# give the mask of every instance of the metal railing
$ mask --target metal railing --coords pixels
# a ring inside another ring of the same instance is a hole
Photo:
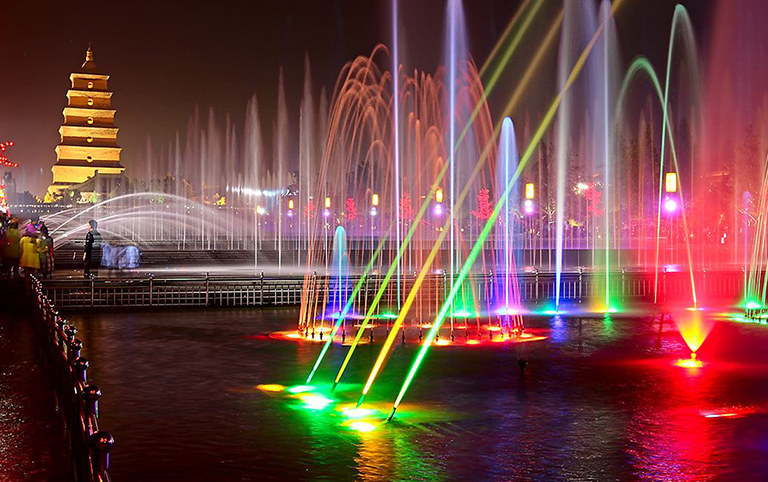
[[[51,280],[44,283],[45,294],[60,308],[69,308],[148,307],[174,306],[179,307],[235,307],[296,305],[300,303],[305,279],[298,277],[266,278],[262,275],[257,277],[245,278],[215,278],[208,276],[200,277],[160,278],[150,277],[138,279],[91,278],[83,280]]]
[[[52,377],[57,402],[64,420],[70,444],[76,479],[80,481],[109,482],[111,479],[108,473],[109,455],[115,441],[110,433],[99,429],[98,420],[98,401],[101,396],[101,390],[87,379],[88,360],[80,354],[83,346],[82,342],[76,338],[77,331],[73,325],[69,324],[59,314],[53,302],[46,294],[42,283],[32,275],[29,287],[35,307],[35,328],[39,337],[44,343],[43,349]]]
[[[137,279],[93,278],[82,280],[46,280],[42,289],[57,307],[70,309],[122,307],[215,307],[294,306],[300,304],[305,288],[320,300],[333,296],[334,280],[315,274],[306,285],[303,277],[267,278],[262,274],[256,277],[199,277],[157,278],[153,276]],[[621,270],[610,274],[608,281],[611,300],[631,302],[652,302],[658,285],[658,301],[672,298],[683,299],[691,295],[691,273],[660,271],[657,281],[652,272]],[[579,271],[561,273],[559,294],[562,302],[581,302],[603,296],[606,289],[606,273]],[[704,271],[693,274],[697,293],[701,298],[736,299],[743,295],[743,272],[734,271],[711,273]],[[535,271],[517,274],[520,302],[524,304],[536,304],[556,299],[558,279],[555,274]],[[489,302],[498,297],[504,278],[500,273],[476,273],[466,277],[465,286],[470,287],[477,302]],[[450,282],[445,272],[428,276],[421,285],[420,296],[435,303],[442,303],[449,290]],[[363,282],[355,300],[355,306],[367,306],[381,286],[385,277],[379,275],[369,275]],[[401,279],[400,296],[405,297],[415,284],[415,273],[405,273]],[[381,300],[391,303],[397,300],[396,283],[391,279]],[[354,286],[360,278],[355,275],[347,277],[347,287]]]

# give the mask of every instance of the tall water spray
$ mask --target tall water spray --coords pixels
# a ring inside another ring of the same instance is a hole
[[[500,291],[501,303],[501,310],[506,315],[517,309],[515,297],[516,266],[513,240],[516,232],[515,214],[516,210],[511,200],[519,200],[519,183],[516,183],[509,196],[504,197],[504,205],[501,212],[502,222],[496,225],[496,234],[495,238],[497,243],[501,240],[501,262],[498,268],[502,275],[504,281]],[[502,190],[509,185],[518,167],[519,157],[515,135],[514,125],[511,119],[507,117],[503,120],[500,134],[499,149],[497,161],[497,185]]]
[[[466,80],[466,70],[468,61],[467,38],[463,6],[461,0],[448,0],[446,11],[445,54],[444,53],[447,79],[447,97],[444,101],[443,112],[447,126],[446,149],[449,166],[449,185],[448,198],[450,230],[449,235],[449,285],[453,284],[457,270],[461,265],[461,248],[459,240],[461,213],[456,202],[458,194],[457,187],[462,187],[461,178],[466,164],[473,164],[479,160],[466,158],[462,154],[467,152],[466,145],[459,146],[457,135],[463,128],[461,112],[464,107],[466,90],[462,88]],[[451,313],[455,310],[452,304]]]
[[[338,313],[340,317],[346,305],[349,297],[349,257],[346,232],[342,226],[338,226],[334,233],[332,251],[332,261],[329,274],[331,282],[329,301],[327,311],[331,317]]]
[[[564,1],[564,16],[558,60],[558,83],[560,90],[565,87],[571,72],[579,57],[595,34],[599,34],[595,47],[586,61],[585,71],[564,94],[558,112],[556,155],[556,266],[555,304],[558,309],[561,303],[561,280],[564,267],[565,227],[582,201],[575,207],[567,203],[566,193],[573,188],[583,197],[590,195],[589,206],[583,214],[583,226],[576,225],[577,241],[571,233],[572,245],[592,247],[592,265],[604,264],[605,276],[605,309],[609,306],[611,227],[610,223],[611,169],[611,111],[615,102],[616,64],[615,32],[610,4],[607,0],[602,3],[599,17],[591,0]],[[568,174],[577,166],[576,160],[582,154],[585,158],[579,167],[583,170],[582,177],[601,171],[601,179],[579,178],[579,187],[574,188]],[[599,238],[603,240],[604,258],[599,264],[596,259],[596,250]],[[574,133],[582,134],[575,139]],[[581,241],[582,236],[586,238],[586,242]]]
[[[395,191],[394,199],[395,203],[396,243],[396,247],[399,248],[401,243],[401,222],[399,214],[401,201],[400,156],[400,75],[398,13],[398,0],[392,0],[392,29],[393,41],[392,56],[393,64],[392,69],[393,87],[392,108],[393,130],[392,155],[394,167],[394,185]],[[398,257],[396,261],[397,265],[396,278],[397,308],[400,309],[401,299],[401,259]]]

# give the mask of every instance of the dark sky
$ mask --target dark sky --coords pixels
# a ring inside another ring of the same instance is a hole
[[[246,103],[251,94],[258,93],[264,127],[272,126],[279,68],[284,68],[289,106],[294,117],[303,83],[303,58],[308,53],[317,92],[322,85],[330,92],[340,67],[351,57],[368,53],[377,42],[389,43],[389,0],[179,1],[138,0],[77,2],[4,0],[0,22],[0,58],[4,61],[0,94],[0,138],[17,142],[10,154],[22,166],[14,171],[20,187],[41,194],[51,180],[50,167],[54,163],[69,74],[81,65],[88,43],[92,44],[100,70],[110,74],[125,167],[144,155],[148,135],[155,146],[169,141],[177,129],[183,131],[197,104],[205,112],[212,105],[220,114],[229,113],[241,127]],[[675,0],[627,0],[616,18],[624,61],[641,52],[662,65],[666,52],[666,44]],[[439,63],[445,0],[401,0],[401,12],[410,66],[432,70]],[[471,52],[480,65],[522,0],[465,0]],[[682,0],[690,11],[698,35],[706,42],[706,24],[712,0]],[[561,0],[549,0],[554,6]]]

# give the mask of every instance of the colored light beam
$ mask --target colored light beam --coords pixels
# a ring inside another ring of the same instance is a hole
[[[400,246],[393,262],[388,269],[384,279],[380,285],[378,290],[372,301],[349,349],[334,381],[333,388],[338,384],[348,364],[351,359],[368,323],[369,323],[376,308],[385,291],[389,281],[396,270],[396,266],[406,249],[418,226],[421,219],[425,214],[428,209],[429,202],[424,202],[421,207],[405,238]],[[438,179],[431,188],[426,198],[430,200],[438,184],[444,175],[448,168],[448,163],[445,163],[439,174]]]
[[[442,229],[438,239],[431,250],[423,267],[420,271],[393,326],[382,347],[371,372],[367,380],[358,404],[360,406],[371,387],[373,382],[381,368],[392,345],[411,306],[416,299],[419,290],[445,238],[448,231],[447,229]]]
[[[532,61],[521,79],[515,92],[506,107],[503,117],[507,116],[514,108],[522,97],[523,92],[532,79],[547,51],[552,45],[563,19],[562,9],[537,51]],[[370,307],[335,379],[334,386],[339,382],[363,334],[363,330],[367,325],[381,298],[391,277],[392,265],[388,272],[372,302]],[[434,193],[439,187],[448,170],[450,163],[446,161],[437,176],[432,187],[412,224],[411,229],[403,242],[406,247],[415,229],[423,217]],[[474,172],[467,184],[471,184],[475,174],[486,161],[493,146],[489,143],[481,155]],[[458,139],[454,148],[454,152],[463,141],[465,136],[475,119],[477,114],[473,114]],[[500,127],[496,127],[494,134],[494,138],[499,135]],[[489,58],[483,66],[484,71],[492,59]],[[519,40],[515,40],[513,44],[515,49],[519,43]],[[512,52],[508,48],[509,54],[503,64],[505,64]],[[454,206],[459,206],[462,202],[456,202]],[[403,245],[397,256],[401,256]],[[526,29],[521,31],[520,36],[527,28],[526,24]],[[479,110],[477,105],[474,110]]]
[[[532,0],[525,0],[518,9],[514,16],[510,21],[489,55],[487,60],[479,71],[479,75],[482,77],[491,65],[492,61],[498,53],[501,48],[504,44],[514,28],[517,22],[531,1]],[[538,3],[541,3],[541,0],[537,0]]]
[[[659,267],[662,201],[664,172],[664,163],[666,144],[666,138],[663,134],[666,130],[669,123],[669,91],[671,76],[672,60],[677,28],[680,21],[690,22],[685,8],[678,4],[675,9],[670,36],[667,60],[665,85],[662,109],[663,113],[662,141],[661,145],[660,162],[659,193],[659,198],[657,214],[657,230],[655,260],[654,293],[654,303],[658,302],[659,274]],[[697,308],[697,299],[690,246],[685,210],[683,208],[682,212],[690,274],[692,291],[693,305]],[[680,179],[679,170],[676,157],[673,157],[678,180]],[[681,206],[683,203],[683,189],[679,184]]]
[[[359,279],[342,311],[340,313],[330,335],[324,345],[312,369],[307,378],[306,383],[309,384],[312,380],[317,370],[325,356],[337,333],[344,321],[348,313],[352,307],[355,299],[370,271],[381,252],[391,230],[391,226],[385,235],[381,237],[379,244],[364,270],[363,275]]]
[[[506,107],[503,116],[507,116],[514,108],[522,96],[522,92],[524,91],[551,45],[556,37],[563,19],[562,10],[551,27],[522,78]],[[395,322],[396,329],[393,329],[379,355],[363,391],[359,403],[362,403],[385,359],[389,349],[393,343],[397,332],[407,312],[397,316],[400,323]],[[472,183],[486,161],[493,147],[493,143],[489,143],[485,148],[480,157],[462,192],[454,205],[459,207],[466,197]],[[409,295],[415,297],[423,281],[423,274],[427,273],[434,258],[445,237],[445,226],[438,239],[434,244],[427,261],[423,267]],[[464,134],[469,130],[466,126],[457,143],[457,147],[463,140]],[[498,137],[501,127],[497,126],[494,133],[494,138]],[[441,172],[435,184],[439,184],[445,172]],[[467,125],[469,127],[475,118],[471,118]]]
[[[470,128],[482,107],[482,101],[490,95],[513,54],[519,45],[537,13],[543,4],[543,0],[536,0],[514,36],[507,47],[504,51],[503,56],[491,75],[487,83],[484,84],[484,95],[480,102],[477,103],[471,115],[467,124],[462,131],[458,139],[459,145],[468,133]],[[501,46],[520,19],[530,0],[526,0],[521,6],[505,31],[504,36],[499,42],[491,53],[478,74],[482,76],[491,63]],[[557,26],[562,20],[562,9],[558,19],[555,23]]]
[[[403,399],[441,326],[446,316],[453,298],[466,277],[483,244],[489,235],[500,213],[504,203],[521,174],[523,169],[532,156],[535,150],[555,116],[565,94],[570,88],[581,71],[596,42],[605,29],[606,25],[605,19],[600,25],[592,38],[578,59],[570,73],[563,88],[555,98],[531,140],[525,152],[521,158],[517,169],[494,208],[493,212],[480,233],[467,259],[459,273],[457,280],[453,285],[433,325],[420,348],[395,401],[391,412],[387,420],[391,420]],[[624,0],[615,0],[612,6],[613,14]]]

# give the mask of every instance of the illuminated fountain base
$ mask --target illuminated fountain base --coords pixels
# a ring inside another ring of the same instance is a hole
[[[468,325],[456,325],[454,329],[454,334],[452,338],[448,328],[432,342],[432,346],[442,347],[451,346],[474,346],[493,345],[503,343],[522,343],[540,341],[547,339],[541,331],[527,329],[523,331],[513,330],[507,330],[501,327],[484,325],[478,330],[476,326]],[[323,327],[316,329],[314,335],[293,330],[273,332],[269,334],[270,338],[276,340],[307,343],[326,343],[333,328]],[[409,326],[400,335],[402,340],[406,343],[422,343],[425,335],[432,325]],[[384,326],[374,326],[368,325],[362,329],[369,330],[370,336],[362,336],[357,344],[370,344],[375,340],[384,340],[389,332],[388,328]],[[348,330],[345,336],[341,336],[340,329],[334,337],[333,344],[348,346],[352,345],[355,332],[360,328],[355,326],[352,330]]]
[[[691,353],[690,358],[686,359],[679,359],[674,362],[675,366],[688,369],[697,369],[701,368],[705,365],[702,361],[698,359],[696,353]]]

